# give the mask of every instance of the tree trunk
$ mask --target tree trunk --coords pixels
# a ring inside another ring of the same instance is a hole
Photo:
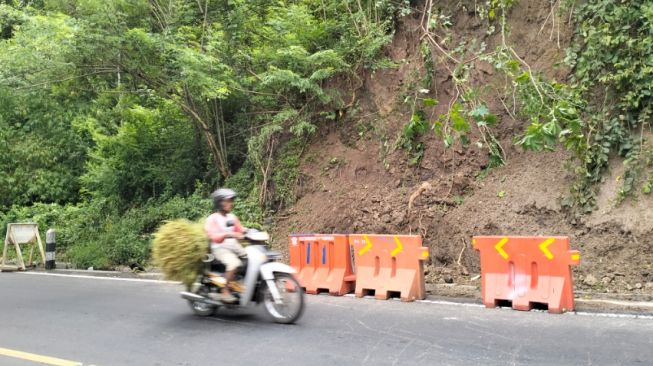
[[[198,126],[203,133],[209,147],[209,151],[212,156],[216,168],[225,179],[231,175],[226,159],[222,151],[217,146],[213,135],[208,124],[204,120],[195,110],[185,103],[180,103],[182,108],[193,120]]]

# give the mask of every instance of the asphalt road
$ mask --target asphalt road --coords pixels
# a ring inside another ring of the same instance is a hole
[[[554,315],[538,312],[519,312],[506,309],[486,309],[477,307],[320,296],[308,296],[307,311],[297,325],[278,325],[269,321],[261,308],[244,311],[230,311],[211,318],[197,318],[178,296],[179,286],[173,284],[43,276],[14,273],[0,273],[0,366],[28,366],[40,363],[5,355],[15,351],[70,360],[89,365],[107,366],[114,365],[389,365],[653,365],[653,320],[572,315]]]

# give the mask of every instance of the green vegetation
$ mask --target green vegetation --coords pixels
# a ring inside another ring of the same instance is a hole
[[[611,157],[621,157],[626,168],[620,195],[621,199],[635,193],[636,187],[641,187],[642,193],[650,192],[652,172],[651,155],[653,151],[646,143],[646,137],[651,128],[653,95],[651,89],[653,81],[653,42],[651,30],[653,26],[653,5],[646,1],[618,2],[602,0],[578,3],[568,0],[567,10],[573,5],[577,26],[573,46],[567,50],[566,62],[572,67],[572,76],[569,85],[544,80],[528,75],[532,82],[532,87],[523,79],[520,98],[525,101],[525,111],[533,120],[520,142],[524,147],[539,150],[552,148],[557,142],[561,142],[575,154],[578,163],[575,170],[577,179],[565,204],[584,212],[590,212],[595,206],[597,184],[602,180]],[[531,102],[535,99],[534,91],[538,93],[541,104]]]
[[[456,45],[452,30],[451,14],[443,14],[430,0],[425,2],[422,43],[421,49],[426,71],[424,78],[430,86],[434,59],[447,70],[454,85],[455,95],[446,112],[432,121],[434,131],[447,148],[457,143],[464,147],[470,144],[470,136],[477,137],[476,145],[487,148],[489,157],[488,169],[505,164],[505,153],[490,128],[500,122],[488,109],[485,99],[497,95],[509,115],[514,119],[518,117],[529,122],[522,135],[516,137],[516,143],[526,149],[540,151],[554,149],[557,144],[562,144],[573,153],[576,159],[575,174],[577,178],[571,189],[571,195],[563,200],[564,204],[580,213],[593,211],[596,203],[596,190],[604,175],[611,157],[620,157],[626,167],[620,194],[621,199],[634,194],[639,187],[643,193],[649,194],[653,185],[653,148],[647,144],[652,119],[653,51],[653,5],[646,1],[616,2],[607,0],[551,2],[551,16],[571,17],[577,24],[572,45],[567,51],[566,64],[572,69],[568,83],[547,79],[528,65],[506,40],[510,30],[506,18],[517,0],[494,0],[475,3],[475,16],[486,21],[486,34],[499,37],[499,45],[493,50],[486,50],[486,44],[472,37],[464,37]],[[479,61],[488,62],[508,81],[503,88],[485,86],[480,88],[470,80],[470,73]],[[405,128],[412,132],[414,123],[412,119]],[[469,124],[470,119],[476,122],[475,129]],[[465,4],[457,4],[461,12]]]
[[[475,1],[471,12],[482,21],[482,31],[493,40],[493,48],[473,37],[453,33],[455,14],[446,14],[435,1],[379,0],[268,1],[260,0],[169,1],[125,0],[0,0],[0,227],[4,230],[6,222],[33,220],[45,227],[57,227],[63,258],[78,265],[105,268],[122,264],[144,265],[149,262],[151,235],[162,221],[177,218],[196,220],[210,213],[208,195],[217,185],[230,185],[242,195],[235,208],[246,225],[258,227],[267,215],[292,204],[301,178],[299,167],[303,152],[320,125],[347,123],[340,118],[347,110],[349,118],[356,115],[356,105],[339,94],[343,85],[362,85],[361,74],[396,65],[379,55],[392,38],[398,20],[410,14],[421,21],[419,48],[421,64],[401,97],[409,112],[396,139],[380,123],[368,126],[359,122],[357,136],[382,140],[379,157],[388,168],[386,156],[394,147],[406,150],[410,165],[419,166],[426,150],[425,136],[432,132],[448,150],[478,148],[488,153],[486,170],[506,164],[506,154],[495,134],[502,122],[496,107],[498,101],[512,119],[527,122],[514,142],[526,149],[546,151],[561,143],[575,154],[577,178],[565,203],[579,212],[589,212],[595,205],[596,190],[612,158],[620,157],[626,166],[620,197],[653,191],[653,149],[649,142],[653,95],[653,6],[646,1],[614,2],[609,0],[550,2],[551,9],[571,14],[578,27],[565,61],[572,71],[570,80],[550,80],[526,63],[507,41],[511,32],[507,19],[518,0]],[[490,65],[501,82],[478,85],[473,75],[480,62]],[[436,96],[435,74],[445,69],[453,98]],[[470,2],[458,2],[449,8],[469,12]]]
[[[391,38],[395,20],[410,11],[408,1],[239,1],[59,0],[32,1],[0,0],[0,225],[13,221],[35,220],[45,227],[57,227],[64,258],[80,266],[108,267],[120,264],[146,264],[149,258],[151,234],[163,220],[175,218],[198,219],[211,211],[207,193],[222,183],[236,188],[242,197],[235,208],[247,225],[259,226],[267,210],[274,210],[293,203],[300,156],[317,123],[329,121],[327,111],[343,108],[339,92],[325,82],[332,77],[355,78],[361,70],[381,67],[388,62],[376,57]]]
[[[125,210],[115,209],[108,200],[65,205],[37,203],[31,206],[20,207],[16,206],[0,215],[0,225],[6,227],[6,223],[32,221],[37,222],[41,228],[55,227],[58,231],[57,236],[58,260],[70,262],[80,267],[106,268],[116,264],[144,266],[149,256],[149,245],[152,232],[165,220],[181,217],[197,220],[203,217],[210,211],[211,201],[202,197],[198,192],[186,197],[170,197],[162,196],[138,207]],[[199,193],[203,190],[200,186]]]
[[[581,4],[577,11],[578,30],[576,34],[577,42],[568,52],[568,60],[574,69],[573,85],[589,103],[582,126],[586,137],[584,144],[580,144],[582,163],[578,174],[585,177],[581,182],[579,193],[587,195],[587,200],[593,203],[594,191],[587,187],[587,183],[597,182],[607,167],[609,155],[617,155],[625,158],[626,170],[621,191],[622,197],[632,193],[641,184],[643,193],[650,192],[650,185],[653,168],[651,161],[653,150],[645,145],[645,133],[650,131],[653,114],[652,104],[653,68],[653,4],[647,1],[615,2],[601,0]]]
[[[424,5],[420,50],[424,67],[419,93],[423,93],[423,107],[416,108],[417,103],[413,102],[413,117],[403,130],[402,141],[407,141],[406,136],[414,136],[408,141],[413,141],[411,145],[404,143],[403,147],[410,151],[422,145],[415,139],[425,132],[425,128],[415,128],[427,123],[415,125],[415,116],[426,116],[425,110],[430,110],[429,124],[438,139],[441,139],[446,149],[457,145],[463,148],[474,146],[488,150],[489,159],[487,170],[505,164],[505,153],[491,128],[500,122],[497,116],[489,111],[486,99],[495,95],[497,90],[490,90],[486,87],[482,89],[473,83],[470,76],[478,60],[488,62],[497,68],[501,66],[494,62],[502,56],[507,57],[512,50],[504,41],[496,50],[488,53],[486,44],[471,37],[466,37],[457,44],[454,43],[452,15],[443,13],[434,2],[429,0]],[[429,96],[434,86],[433,77],[438,67],[446,70],[453,83],[454,96],[446,107],[446,112],[434,117],[435,107],[440,103]],[[505,12],[515,1],[494,1],[478,2],[475,10],[476,16],[487,21],[488,34],[494,33],[497,13],[501,14],[500,25],[505,26]],[[506,27],[500,27],[499,33],[505,36]],[[466,5],[458,4],[459,11],[464,11]],[[421,158],[420,150],[413,155]]]

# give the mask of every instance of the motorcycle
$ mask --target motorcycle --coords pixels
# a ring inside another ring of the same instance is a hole
[[[294,276],[295,270],[291,267],[278,261],[281,255],[268,249],[269,234],[255,230],[248,230],[244,236],[244,240],[249,243],[245,248],[248,257],[242,258],[243,264],[237,271],[236,281],[231,283],[231,292],[238,300],[234,303],[228,303],[221,301],[220,296],[221,289],[226,285],[226,280],[223,276],[225,269],[224,265],[215,259],[211,253],[204,260],[203,270],[189,291],[180,292],[181,297],[187,300],[193,312],[199,316],[211,316],[221,307],[234,308],[244,308],[262,303],[267,313],[272,317],[275,322],[287,324],[295,322],[302,314],[304,310],[304,291]]]

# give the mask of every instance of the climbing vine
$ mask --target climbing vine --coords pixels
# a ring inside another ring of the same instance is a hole
[[[421,21],[422,41],[421,50],[426,71],[425,84],[433,84],[434,60],[446,70],[453,85],[454,96],[449,101],[445,112],[432,121],[432,128],[447,148],[455,144],[470,145],[472,132],[481,137],[475,143],[487,149],[490,159],[489,167],[502,165],[505,161],[505,152],[491,130],[501,120],[488,109],[486,90],[475,85],[470,75],[480,61],[490,63],[506,80],[503,90],[494,89],[509,117],[529,122],[514,142],[525,149],[539,151],[555,149],[559,143],[572,152],[576,162],[574,172],[576,177],[568,197],[563,198],[563,204],[580,212],[589,212],[595,207],[598,185],[602,180],[612,157],[620,157],[625,167],[618,199],[623,199],[639,190],[646,195],[653,191],[653,149],[648,143],[653,112],[653,4],[647,1],[617,2],[607,0],[586,2],[566,1],[550,1],[550,13],[541,28],[551,21],[551,38],[560,47],[560,24],[563,18],[575,23],[576,29],[571,47],[566,50],[565,62],[571,69],[570,78],[564,82],[547,79],[524,60],[507,40],[510,28],[506,18],[517,0],[491,0],[474,2],[474,14],[486,22],[486,34],[498,40],[496,48],[488,50],[486,44],[475,39],[466,39],[455,45],[452,30],[452,18],[435,7],[433,1],[426,1]]]
[[[576,4],[576,16],[577,26],[574,45],[568,50],[567,61],[573,68],[572,83],[589,103],[586,111],[584,128],[586,144],[580,154],[584,164],[580,173],[585,175],[587,183],[598,182],[608,166],[608,159],[614,155],[622,157],[626,168],[620,192],[620,199],[632,194],[640,187],[643,193],[651,193],[651,149],[647,145],[647,133],[651,129],[653,87],[653,4],[649,1],[618,2],[602,0]]]

